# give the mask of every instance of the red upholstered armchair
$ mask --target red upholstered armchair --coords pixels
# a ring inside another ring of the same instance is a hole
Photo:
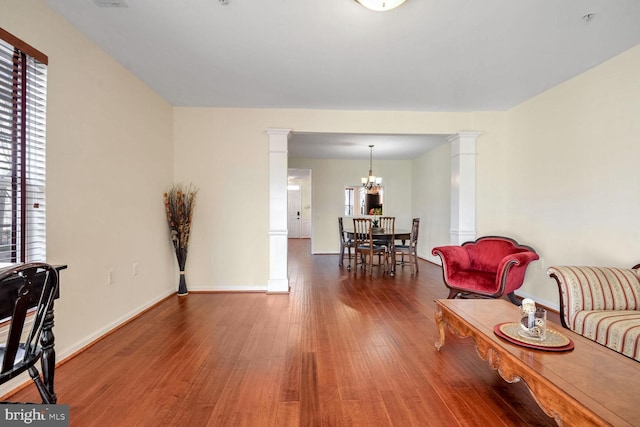
[[[495,236],[480,237],[475,242],[467,242],[459,246],[442,246],[433,248],[432,254],[440,256],[443,266],[443,281],[450,291],[447,298],[451,299],[461,294],[475,294],[486,297],[498,298],[506,294],[514,304],[519,304],[513,292],[522,286],[526,270],[529,263],[540,258],[532,247],[519,244],[514,240],[507,237]]]

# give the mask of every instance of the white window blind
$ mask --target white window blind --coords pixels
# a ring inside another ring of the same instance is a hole
[[[0,263],[46,261],[46,218],[45,183],[46,171],[45,152],[47,57],[0,28]]]

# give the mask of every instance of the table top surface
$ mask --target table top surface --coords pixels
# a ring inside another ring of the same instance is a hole
[[[3,282],[0,288],[0,322],[3,322],[13,315],[13,308],[20,288],[24,283],[20,280],[14,280],[10,279]],[[0,273],[13,268],[21,264],[13,263],[2,263],[0,266]],[[37,281],[33,284],[38,293],[42,291],[42,281]],[[52,265],[58,272],[67,268],[67,265]],[[59,289],[54,298],[59,298]]]
[[[396,236],[410,236],[411,232],[411,230],[401,229],[395,229],[393,234]],[[382,236],[386,236],[391,235],[391,232],[383,229],[373,229],[373,235]],[[351,235],[354,233],[353,228],[354,227],[347,227],[345,226],[344,230],[347,234]]]
[[[583,404],[602,418],[609,421],[614,425],[621,425],[620,420],[640,427],[640,363],[577,334],[553,322],[548,322],[548,328],[553,329],[574,341],[574,349],[567,352],[554,352],[531,349],[508,342],[495,335],[493,326],[506,322],[518,322],[519,308],[506,300],[498,299],[440,299],[435,302],[448,317],[454,316],[478,334],[492,341],[492,345],[519,359],[519,363],[532,373],[549,381],[570,396]]]

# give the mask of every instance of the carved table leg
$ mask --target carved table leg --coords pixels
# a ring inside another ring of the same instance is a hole
[[[445,323],[444,319],[443,314],[440,308],[438,306],[435,316],[436,323],[438,327],[439,335],[439,340],[435,344],[436,350],[440,350],[444,346],[445,340]]]
[[[54,391],[54,382],[55,354],[54,343],[55,339],[52,330],[54,323],[53,303],[46,314],[42,331],[41,341],[42,349],[41,363],[42,373],[42,380],[35,369],[29,371],[34,381],[42,396],[44,404],[55,404],[57,401],[57,397]]]

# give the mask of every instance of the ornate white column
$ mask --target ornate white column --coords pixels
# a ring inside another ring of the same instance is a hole
[[[269,153],[270,175],[269,179],[270,187],[269,222],[270,269],[267,287],[267,293],[289,293],[288,268],[288,242],[287,219],[287,179],[288,157],[288,140],[292,129],[266,129],[269,139]]]
[[[451,199],[450,236],[451,244],[458,245],[468,241],[476,240],[476,217],[475,213],[476,205],[476,142],[479,132],[460,132],[450,136],[448,139],[451,145]]]

